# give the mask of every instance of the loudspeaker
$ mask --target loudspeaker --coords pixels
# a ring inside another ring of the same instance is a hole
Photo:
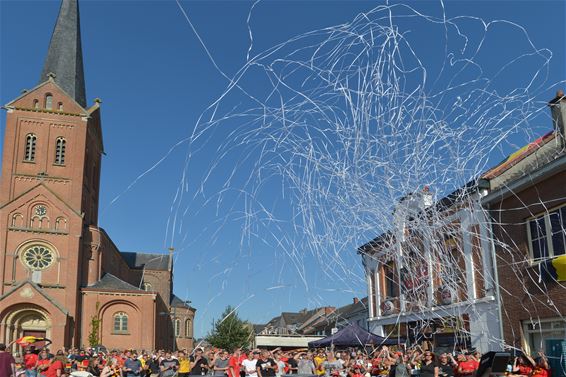
[[[480,377],[488,376],[490,374],[505,374],[511,355],[508,353],[491,351],[482,355],[478,369],[475,376]]]

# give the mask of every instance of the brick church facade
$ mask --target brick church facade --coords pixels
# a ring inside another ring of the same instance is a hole
[[[121,252],[103,229],[98,226],[99,190],[103,146],[100,101],[87,105],[83,69],[78,0],[63,0],[53,33],[39,84],[4,106],[7,111],[0,189],[0,342],[8,344],[25,335],[47,337],[53,341],[52,348],[89,346],[89,335],[108,348],[169,349],[193,347],[193,322],[196,310],[173,294],[173,254],[156,254]]]

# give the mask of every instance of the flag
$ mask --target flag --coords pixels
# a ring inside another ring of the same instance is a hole
[[[540,266],[542,278],[546,281],[557,281],[561,282],[566,281],[566,254],[541,262]]]
[[[46,338],[37,337],[33,336],[23,336],[15,341],[15,343],[23,347],[27,346],[38,341],[46,341],[50,342],[50,340]]]

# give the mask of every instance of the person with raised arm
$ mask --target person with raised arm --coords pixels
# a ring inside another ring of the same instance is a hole
[[[546,357],[544,353],[541,351],[537,353],[539,356],[536,361],[530,356],[526,354],[525,355],[530,362],[535,366],[533,371],[530,377],[551,377],[552,375],[551,370]]]

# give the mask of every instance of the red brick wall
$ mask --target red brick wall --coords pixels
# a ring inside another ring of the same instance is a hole
[[[100,335],[100,343],[111,349],[124,349],[134,347],[147,350],[154,349],[155,345],[154,341],[156,316],[159,315],[155,302],[155,294],[140,294],[121,292],[106,293],[89,290],[83,290],[83,305],[82,309],[85,319],[82,324],[81,345],[88,346],[88,336],[91,332],[91,318],[96,315],[101,320]],[[128,331],[124,333],[116,333],[113,328],[114,322],[114,315],[119,312],[125,312],[128,317]]]
[[[505,341],[520,347],[521,339],[520,321],[532,319],[536,321],[541,318],[565,316],[566,312],[566,285],[557,283],[539,284],[538,267],[528,265],[529,246],[526,220],[530,217],[545,211],[544,202],[549,209],[566,203],[566,172],[561,172],[541,182],[513,195],[499,203],[493,204],[491,208],[491,214],[495,223],[502,224],[494,226],[494,232],[497,240],[496,253],[500,287],[503,304],[503,325]],[[504,247],[498,243],[500,242],[509,246]]]

